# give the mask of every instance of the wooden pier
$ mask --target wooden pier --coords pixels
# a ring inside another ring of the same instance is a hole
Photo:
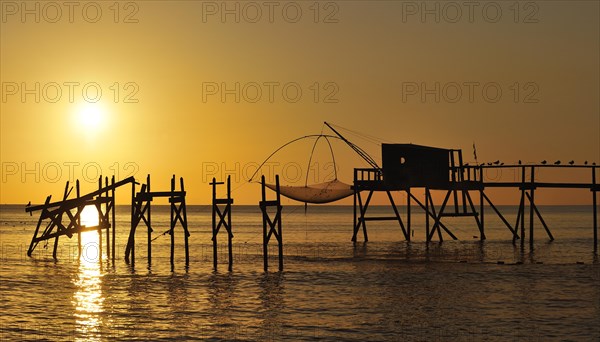
[[[102,240],[103,230],[106,230],[106,240],[107,258],[114,262],[117,251],[116,240],[115,191],[121,187],[131,183],[131,226],[125,250],[125,260],[135,265],[135,234],[138,226],[142,221],[147,227],[147,237],[148,264],[151,265],[152,255],[152,250],[151,246],[152,238],[151,203],[154,198],[161,197],[168,198],[171,210],[170,229],[164,233],[169,233],[171,237],[171,246],[170,261],[173,269],[175,247],[174,232],[176,225],[181,224],[184,233],[185,259],[186,268],[189,264],[189,236],[183,178],[180,178],[180,190],[175,190],[175,175],[171,180],[171,191],[155,192],[150,191],[150,174],[145,183],[141,185],[140,191],[136,193],[136,183],[133,177],[116,182],[113,176],[109,185],[108,177],[104,179],[104,187],[101,176],[98,181],[99,189],[81,196],[79,181],[76,181],[76,198],[68,198],[74,188],[69,188],[69,181],[66,185],[62,200],[53,203],[49,195],[43,205],[33,205],[27,204],[25,211],[31,213],[39,211],[40,215],[27,253],[30,257],[38,244],[43,241],[54,239],[53,259],[57,259],[57,253],[59,238],[63,236],[71,238],[77,233],[78,239],[78,251],[81,256],[81,233],[89,231],[98,231],[100,252],[102,256]],[[94,226],[81,225],[81,214],[86,206],[94,206],[98,212],[98,225]],[[43,222],[47,222],[44,230],[40,233]],[[69,222],[63,223],[65,216]]]
[[[357,232],[362,227],[365,241],[367,242],[366,221],[389,220],[398,220],[406,240],[410,240],[406,233],[410,231],[411,200],[417,203],[426,215],[426,242],[432,241],[436,233],[439,241],[443,241],[444,233],[454,240],[458,239],[443,222],[444,218],[459,217],[473,217],[479,231],[479,239],[486,240],[484,208],[487,204],[500,219],[510,232],[513,242],[517,240],[523,245],[527,239],[533,247],[535,233],[536,217],[550,241],[555,239],[536,203],[536,189],[585,189],[591,192],[592,215],[591,220],[594,252],[598,250],[598,216],[597,193],[600,189],[597,179],[600,167],[595,165],[548,165],[544,164],[514,165],[465,165],[462,160],[462,152],[458,150],[435,149],[433,156],[430,152],[434,148],[407,144],[396,144],[399,150],[383,156],[384,168],[362,168],[354,170],[354,228],[352,241],[356,241]],[[394,213],[398,212],[391,196],[392,191],[406,192],[407,197],[406,226],[399,215],[395,217],[368,217],[367,212],[372,193],[377,191],[386,192],[390,200]],[[495,188],[519,189],[521,195],[515,225],[510,224],[505,216],[492,201],[486,191]],[[545,182],[536,180],[536,173],[541,170],[559,170],[586,170],[589,174],[589,182]],[[492,181],[484,179],[484,172],[488,169],[516,169],[521,178],[517,181]],[[432,190],[445,192],[445,196],[437,212],[431,194]],[[414,188],[424,189],[424,204],[414,194]],[[479,196],[479,208],[477,208],[471,194],[476,192]],[[360,192],[368,191],[367,200],[363,203]],[[526,233],[526,220],[530,229]],[[447,158],[442,154],[447,152]],[[386,171],[386,159],[388,166]]]
[[[57,259],[57,249],[60,236],[65,236],[72,238],[74,234],[78,234],[78,249],[81,254],[81,244],[80,233],[97,230],[101,238],[102,230],[106,230],[107,256],[111,255],[110,229],[112,226],[112,259],[115,255],[115,202],[115,190],[121,186],[135,182],[133,176],[118,182],[112,177],[110,186],[107,178],[105,181],[106,185],[102,187],[102,176],[98,179],[99,189],[84,195],[80,195],[79,180],[76,181],[76,198],[68,198],[73,189],[69,187],[69,181],[66,185],[62,200],[55,202],[51,202],[51,196],[47,197],[43,205],[27,205],[25,211],[31,213],[39,211],[40,215],[27,253],[30,257],[37,246],[40,242],[55,238],[52,258]],[[87,205],[95,206],[99,214],[99,222],[97,226],[86,226],[81,224],[81,214]],[[43,231],[39,235],[41,226],[47,220],[49,221]],[[65,217],[69,219],[66,225],[62,222]],[[102,244],[100,241],[100,249]]]

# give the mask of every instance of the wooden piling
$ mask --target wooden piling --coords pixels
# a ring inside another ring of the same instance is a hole
[[[182,195],[180,199],[180,206],[178,211],[179,215],[178,216],[182,225],[184,232],[184,238],[185,260],[185,266],[188,267],[189,265],[189,233],[187,223],[187,213],[185,195]],[[185,190],[183,177],[180,177],[180,188],[182,193],[185,193]],[[180,215],[183,214],[183,217]]]
[[[137,204],[135,197],[135,190],[136,186],[135,182],[132,182],[131,193],[131,230],[129,239],[130,249],[130,261],[133,268],[135,261],[135,222],[136,218],[135,217],[135,209]],[[128,255],[126,252],[126,261],[128,257]]]
[[[171,181],[171,189],[170,204],[171,208],[170,213],[170,244],[171,242],[170,251],[170,260],[171,268],[173,271],[174,267],[174,253],[175,243],[174,230],[175,226],[174,215],[174,208],[175,204],[173,192],[175,191],[175,175],[173,175]]]
[[[429,212],[429,196],[430,196],[428,188],[425,188],[425,210],[426,230],[426,242],[429,242],[430,229]]]
[[[262,214],[263,232],[263,260],[264,272],[268,271],[268,249],[267,228],[267,218],[268,218],[267,214],[266,209],[263,205],[264,202],[266,205],[266,196],[265,179],[264,174],[261,178],[261,186],[262,200],[260,204]]]
[[[406,237],[407,241],[411,241],[411,191],[409,187],[407,190],[407,220],[406,229],[407,235]]]
[[[280,193],[279,176],[276,174],[276,184],[275,188],[276,192],[276,200],[272,201],[266,201],[266,186],[264,174],[261,178],[261,188],[262,200],[259,204],[262,213],[263,223],[263,258],[264,272],[268,271],[268,246],[271,236],[275,236],[278,242],[279,262],[279,270],[283,271],[283,250],[282,227],[281,219],[282,207],[280,203]],[[276,207],[275,215],[273,219],[270,218],[268,211],[268,207]]]
[[[152,248],[151,244],[152,240],[151,216],[151,205],[148,205],[147,212],[147,250],[148,266],[150,267],[152,263]],[[151,188],[150,181],[151,183],[150,174],[147,175],[146,183],[147,187],[146,188],[149,194],[150,192],[151,194]]]
[[[111,227],[112,231],[112,259],[113,263],[115,262],[116,252],[116,201],[114,183],[115,185],[115,178],[114,174],[111,178],[111,182],[112,188],[111,193],[113,206],[112,207],[112,223]]]
[[[597,191],[596,172],[596,168],[592,166],[592,189],[593,209],[592,207],[593,213],[593,228],[594,248],[594,252],[596,253],[598,249],[598,230],[597,197]]]
[[[231,188],[230,177],[228,174],[227,181],[227,194],[228,204],[229,208],[227,217],[228,237],[228,269],[231,273],[232,269],[233,259],[232,244],[232,240],[233,236],[231,222],[231,205],[233,204],[233,200],[231,198]]]
[[[216,219],[217,211],[215,207],[216,205],[217,192],[216,188],[217,184],[222,184],[222,182],[217,183],[214,176],[210,185],[212,185],[212,232],[213,254],[213,266],[214,270],[217,270],[218,247],[217,236],[217,221]]]
[[[99,251],[98,254],[98,261],[101,262],[102,258],[102,243],[103,245],[102,236],[103,235],[102,228],[103,224],[102,207],[102,197],[104,197],[102,192],[100,192],[100,193],[97,198],[101,200],[95,204],[98,214],[98,228],[97,226],[98,240]],[[98,181],[98,191],[102,191],[102,177],[100,174]]]
[[[278,240],[279,254],[279,270],[283,272],[283,245],[282,232],[281,213],[280,196],[279,175],[276,175],[276,188],[277,214],[278,218],[276,218],[277,222],[278,236],[277,235]]]
[[[114,212],[114,198],[113,196],[111,201],[105,203],[105,209],[104,218],[105,223],[108,223],[108,217],[109,211],[113,210]],[[110,227],[106,225],[106,239],[107,257],[107,261],[110,260],[111,256],[110,241]],[[108,182],[108,177],[105,177],[105,187],[108,187],[109,183]],[[106,196],[108,199],[110,195],[108,191],[106,191]]]
[[[521,246],[524,246],[525,236],[525,232],[524,223],[525,219],[524,215],[525,205],[525,194],[526,190],[525,185],[525,166],[521,167],[521,196],[522,206],[520,206],[520,210],[519,214],[521,219],[520,223],[521,225]]]
[[[533,167],[530,167],[531,176],[530,174],[531,179],[530,180],[531,184],[530,193],[530,207],[529,205],[530,213],[530,227],[529,238],[530,246],[533,247],[534,243],[534,208],[535,204],[534,203],[535,181],[534,176],[535,172],[535,168],[532,166]]]
[[[81,258],[82,252],[81,237],[81,233],[82,232],[78,231],[78,258]],[[80,196],[80,184],[78,178],[76,181],[76,195],[78,199]],[[81,222],[80,215],[78,215],[77,218],[77,226],[79,227],[81,226]],[[78,206],[77,211],[79,213],[80,213],[80,209]]]
[[[209,183],[212,187],[212,231],[213,233],[212,237],[213,245],[213,266],[216,271],[217,269],[217,264],[218,248],[217,237],[221,227],[225,227],[228,238],[228,271],[232,271],[233,258],[232,245],[232,240],[233,236],[231,224],[231,207],[233,203],[233,199],[231,197],[231,189],[230,176],[228,176],[226,183],[226,198],[221,199],[217,198],[217,185],[225,184],[222,182],[217,182],[215,177],[213,178],[211,183]],[[219,206],[222,203],[224,206],[222,212]]]

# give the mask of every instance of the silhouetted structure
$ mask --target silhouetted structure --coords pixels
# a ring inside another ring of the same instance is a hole
[[[79,180],[76,181],[76,198],[68,199],[72,189],[67,181],[62,201],[51,202],[51,196],[47,197],[44,204],[35,206],[27,205],[25,211],[31,214],[36,211],[41,211],[27,254],[31,256],[39,242],[54,238],[53,258],[57,260],[57,250],[59,238],[65,236],[72,238],[73,234],[78,234],[78,250],[81,255],[81,243],[80,234],[83,232],[97,230],[101,239],[103,229],[106,229],[107,237],[107,257],[111,256],[109,227],[112,227],[112,255],[113,261],[115,256],[115,202],[115,190],[119,187],[134,182],[134,178],[130,177],[116,183],[113,175],[110,186],[107,177],[105,181],[106,185],[102,187],[102,175],[99,179],[99,189],[95,191],[82,196],[80,194]],[[94,205],[98,211],[98,225],[89,227],[81,224],[81,214],[87,205]],[[41,225],[45,220],[49,220],[43,232],[38,236]],[[66,215],[68,222],[66,226],[62,221]],[[98,247],[102,247],[102,240]]]
[[[234,200],[231,197],[231,193],[230,176],[228,176],[227,181],[226,198],[217,198],[217,185],[223,185],[223,182],[216,182],[216,178],[213,178],[211,183],[212,187],[212,231],[213,253],[213,261],[214,269],[217,270],[217,259],[218,251],[217,236],[221,227],[225,227],[228,237],[228,267],[229,271],[232,271],[233,258],[232,247],[232,240],[233,236],[231,222],[231,208]],[[225,205],[222,211],[220,205]]]
[[[281,217],[282,207],[280,201],[280,192],[279,175],[276,175],[276,200],[267,201],[266,196],[266,188],[264,174],[261,179],[262,200],[258,203],[262,213],[263,231],[263,246],[264,270],[268,272],[268,245],[272,235],[274,235],[278,243],[279,265],[279,270],[283,271],[283,250],[282,227]],[[269,214],[268,208],[275,208],[275,215],[272,220]]]
[[[182,226],[184,233],[185,257],[185,265],[189,267],[189,233],[187,221],[186,203],[185,199],[186,195],[183,178],[180,178],[180,186],[181,190],[177,191],[175,184],[175,174],[171,180],[171,190],[160,192],[150,192],[150,175],[147,175],[147,184],[142,184],[139,192],[135,193],[135,183],[132,188],[131,227],[125,253],[125,260],[135,265],[135,233],[140,222],[143,221],[147,228],[148,263],[151,264],[152,252],[151,246],[152,238],[151,234],[153,231],[151,225],[151,203],[156,197],[168,198],[170,205],[170,228],[166,233],[170,234],[171,240],[170,259],[171,267],[174,268],[175,235],[174,232],[178,222]]]
[[[537,216],[550,240],[555,239],[535,203],[535,189],[543,188],[589,189],[592,193],[594,251],[598,247],[597,193],[600,189],[596,181],[596,173],[599,168],[594,165],[576,165],[572,162],[567,165],[560,165],[560,160],[549,166],[545,160],[536,165],[524,165],[519,161],[518,165],[505,165],[498,160],[496,162],[471,166],[463,163],[462,150],[445,149],[409,144],[382,144],[382,167],[347,140],[329,124],[325,124],[370,164],[372,168],[358,168],[354,170],[354,220],[352,241],[356,241],[357,232],[362,227],[365,241],[368,241],[366,221],[391,220],[398,220],[406,240],[410,240],[411,224],[411,198],[426,212],[426,242],[431,241],[436,232],[439,240],[443,241],[442,230],[453,239],[457,238],[442,222],[442,218],[472,216],[478,226],[480,239],[485,240],[484,204],[489,204],[511,233],[514,242],[519,238],[524,245],[525,235],[525,216],[526,200],[529,205],[529,242],[533,246],[534,236],[534,217]],[[485,188],[512,188],[521,190],[521,197],[515,225],[509,223],[485,192]],[[591,179],[590,183],[562,182],[536,182],[535,177],[536,169],[571,168],[583,168],[591,170]],[[391,217],[368,217],[367,212],[373,193],[379,191],[386,192],[395,215]],[[520,169],[521,179],[515,182],[485,181],[483,175],[485,169]],[[405,227],[390,191],[403,191],[407,193],[407,210]],[[445,197],[437,213],[431,194],[433,190],[446,191]],[[411,192],[413,188],[423,188],[425,193],[425,204],[421,203]],[[474,191],[479,193],[479,209],[478,211],[470,194]],[[368,191],[366,202],[362,200],[361,191]],[[434,225],[429,225],[432,218]]]
[[[171,265],[174,266],[174,228],[179,222],[184,231],[186,267],[189,263],[189,251],[187,219],[183,178],[180,179],[181,191],[175,191],[175,175],[171,180],[171,191],[163,192],[150,192],[150,175],[147,175],[147,184],[142,184],[140,192],[136,193],[136,183],[133,176],[118,182],[112,177],[111,184],[105,177],[105,185],[102,187],[102,176],[98,181],[99,190],[80,196],[79,180],[76,181],[76,198],[68,199],[72,189],[67,181],[62,201],[51,202],[51,196],[47,197],[44,204],[35,206],[27,205],[25,210],[30,213],[41,211],[39,219],[28,250],[28,256],[31,256],[39,242],[55,238],[53,258],[57,260],[57,250],[59,237],[64,236],[71,238],[74,234],[78,234],[78,251],[81,256],[81,232],[97,230],[99,235],[100,257],[102,253],[102,230],[106,230],[106,239],[107,257],[115,260],[116,246],[115,193],[116,189],[127,184],[131,184],[131,227],[125,251],[125,261],[135,264],[135,233],[139,224],[143,221],[147,228],[148,263],[151,264],[152,251],[151,246],[152,239],[151,202],[156,197],[168,197],[171,209],[170,228],[167,232],[171,235]],[[81,225],[81,214],[85,207],[90,205],[94,205],[98,212],[98,226],[89,226]],[[46,220],[50,220],[43,232],[38,236],[41,225]],[[65,216],[69,221],[66,226],[62,221]],[[110,235],[112,226],[112,241]]]

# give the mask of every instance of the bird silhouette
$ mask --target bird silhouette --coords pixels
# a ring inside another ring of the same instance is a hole
[[[485,164],[486,163],[481,163],[480,166],[484,166]]]
[[[572,159],[570,162],[569,160],[569,165],[573,165],[574,163],[574,162]]]
[[[584,165],[588,165],[588,161],[586,160],[584,163]]]
[[[493,163],[493,164],[497,165],[501,162],[498,160]]]
[[[518,165],[521,165],[522,163],[522,161],[520,160],[518,160]]]
[[[489,162],[488,161],[487,165],[490,166],[493,164]]]
[[[560,165],[561,163],[560,159],[559,161],[558,159],[555,163],[554,161],[554,165]]]
[[[500,166],[504,165],[504,162],[503,162],[499,164]]]
[[[544,159],[541,163],[542,165],[546,165],[547,163],[546,159],[545,161]]]
[[[594,166],[597,164],[594,162],[591,164]]]

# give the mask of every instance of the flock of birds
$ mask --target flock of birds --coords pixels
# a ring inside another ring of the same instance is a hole
[[[482,163],[478,166],[485,166],[486,164],[490,166],[494,165],[501,166],[505,164],[499,160],[497,160],[493,162]],[[540,164],[542,165],[546,165],[548,164],[547,160],[543,160]],[[555,165],[561,165],[561,161],[558,160],[553,163]],[[572,160],[567,163],[570,165],[574,165],[576,161]],[[518,159],[518,165],[522,165],[522,161]],[[588,160],[584,161],[583,165],[588,165]],[[590,164],[594,166],[597,164],[594,162]],[[468,163],[464,165],[468,166]]]

